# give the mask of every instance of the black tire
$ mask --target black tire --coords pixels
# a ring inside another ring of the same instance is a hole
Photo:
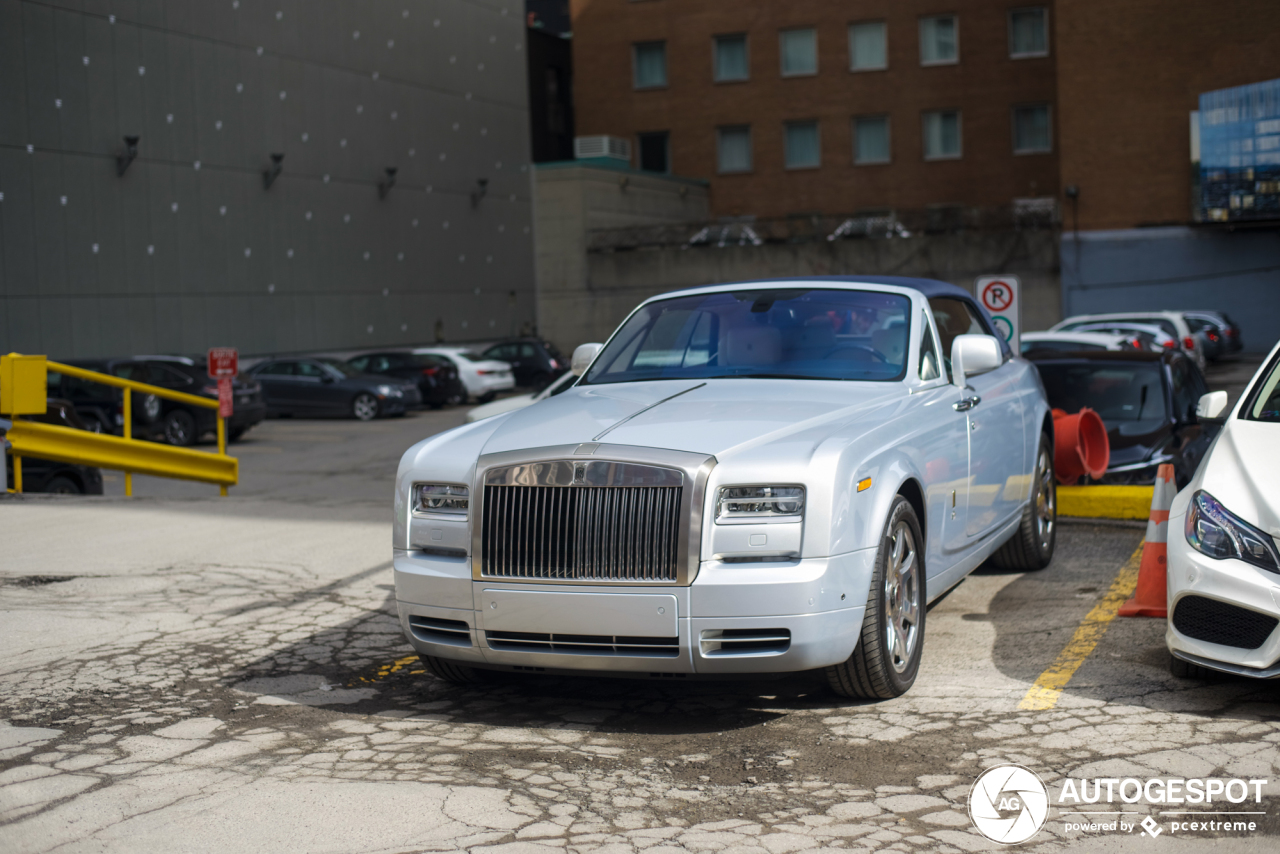
[[[44,487],[43,492],[51,494],[68,495],[79,495],[84,494],[83,490],[79,484],[70,478],[62,475],[58,475],[51,479]]]
[[[176,409],[170,411],[163,419],[163,434],[166,443],[179,447],[188,447],[194,444],[198,437],[195,418],[186,410]]]
[[[927,597],[924,558],[924,541],[917,516],[909,502],[899,495],[895,497],[886,521],[876,559],[859,640],[852,655],[845,662],[825,668],[830,688],[840,696],[864,699],[889,699],[900,696],[910,689],[918,673],[924,643]],[[908,567],[913,576],[903,576]]]
[[[488,675],[486,671],[431,656],[419,655],[420,659],[431,673],[438,678],[451,684],[460,685],[471,685],[486,681]]]
[[[1051,563],[1056,543],[1056,482],[1053,466],[1053,448],[1049,437],[1042,434],[1032,478],[1032,493],[1016,533],[990,557],[992,564],[1001,569],[1031,571],[1043,569]]]
[[[1216,671],[1181,659],[1170,655],[1169,669],[1172,676],[1184,679],[1207,681],[1217,678]]]
[[[481,395],[476,398],[477,403],[482,404],[487,404],[496,398],[496,392],[488,392]]]
[[[240,440],[248,430],[250,428],[245,427],[234,429],[228,432],[227,438],[229,442],[235,442]]]
[[[82,417],[87,431],[92,433],[101,434],[109,432],[99,418],[92,415]]]
[[[375,396],[366,392],[357,395],[353,400],[351,406],[352,416],[358,420],[367,422],[375,419],[380,411],[379,404]]]

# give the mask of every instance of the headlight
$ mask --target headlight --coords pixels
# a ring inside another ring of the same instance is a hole
[[[1185,533],[1187,541],[1193,548],[1214,559],[1236,558],[1268,571],[1280,573],[1280,556],[1271,537],[1228,511],[1210,493],[1200,490],[1194,494],[1186,516]]]
[[[402,396],[403,394],[402,390],[398,387],[387,385],[380,385],[375,388],[378,394],[385,397],[390,396]]]
[[[805,491],[802,486],[735,486],[721,488],[717,494],[716,513],[717,522],[732,519],[748,519],[772,517],[799,517],[803,514]]]
[[[468,512],[469,502],[469,489],[464,486],[441,484],[416,483],[413,487],[413,508],[415,512],[466,517]]]

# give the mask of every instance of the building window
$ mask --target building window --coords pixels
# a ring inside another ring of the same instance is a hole
[[[925,113],[923,117],[924,154],[926,160],[953,159],[961,157],[961,124],[959,111],[934,111]]]
[[[1009,14],[1009,37],[1011,58],[1039,57],[1048,56],[1048,14],[1046,8],[1013,9]]]
[[[643,172],[670,173],[669,156],[669,132],[663,131],[643,133],[638,134],[639,162],[639,167]]]
[[[958,20],[954,15],[920,18],[920,53],[922,65],[953,64],[958,62]]]
[[[878,116],[863,116],[854,118],[854,164],[881,164],[891,162],[890,150],[889,117],[885,115]]]
[[[740,81],[747,80],[749,76],[747,48],[747,39],[745,34],[735,34],[733,35],[717,36],[714,40],[714,81],[719,82]]]
[[[1052,151],[1050,117],[1050,109],[1048,105],[1015,106],[1013,115],[1014,154],[1044,153]]]
[[[814,121],[786,122],[785,129],[785,166],[789,169],[817,168],[820,164],[820,147],[818,123]]]
[[[780,34],[781,69],[782,76],[796,76],[817,74],[816,30],[812,29],[783,30]]]
[[[636,89],[664,87],[667,85],[667,76],[665,42],[659,41],[633,44],[633,62],[634,84]]]
[[[724,126],[717,129],[717,141],[718,173],[728,173],[749,172],[752,168],[752,152],[750,126]]]
[[[854,23],[849,28],[850,69],[854,71],[882,70],[887,68],[887,27],[885,21]]]

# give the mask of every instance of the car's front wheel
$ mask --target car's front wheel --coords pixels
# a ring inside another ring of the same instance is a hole
[[[186,410],[171,410],[165,418],[163,426],[163,431],[166,442],[171,445],[181,447],[188,447],[196,442],[196,425],[194,417]]]
[[[374,419],[378,415],[379,407],[377,399],[371,394],[367,393],[363,393],[356,396],[352,404],[352,414],[357,420],[364,421],[369,421]]]
[[[1042,434],[1031,484],[1032,492],[1028,506],[1024,509],[1020,525],[1014,535],[991,556],[992,563],[1001,569],[1024,570],[1038,570],[1048,566],[1053,557],[1056,540],[1056,483],[1053,465],[1053,447],[1050,438]]]
[[[79,495],[84,493],[83,489],[76,482],[65,476],[59,475],[51,479],[45,486],[44,491],[47,493],[63,495]]]
[[[866,699],[890,699],[904,694],[914,684],[922,656],[927,600],[926,596],[923,539],[918,519],[912,506],[901,496],[896,495],[887,519],[877,555],[859,641],[852,655],[844,662],[828,667],[826,671],[831,688],[842,696]]]

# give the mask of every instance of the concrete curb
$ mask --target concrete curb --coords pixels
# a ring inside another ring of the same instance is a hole
[[[1150,515],[1154,488],[1150,486],[1116,486],[1093,485],[1089,486],[1057,486],[1058,514],[1062,516],[1113,519],[1147,520]]]

